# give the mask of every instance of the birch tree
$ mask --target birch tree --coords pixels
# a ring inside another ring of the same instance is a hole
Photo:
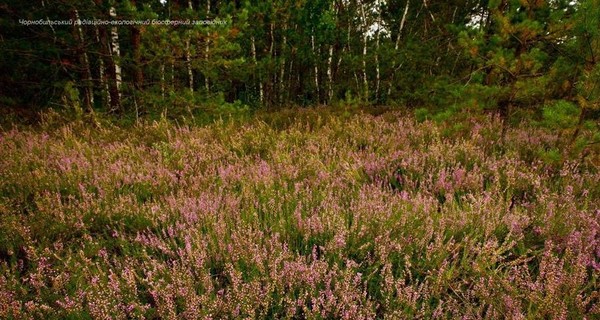
[[[410,4],[410,0],[407,0],[404,9],[398,28],[397,36],[396,37],[394,47],[394,52],[398,52],[402,35],[407,18],[408,13]],[[393,59],[391,69],[391,74],[387,92],[387,96],[390,97],[395,75],[397,70],[396,63],[396,59]]]
[[[110,49],[110,59],[112,62],[111,69],[115,70],[110,72],[114,72],[114,86],[111,90],[111,112],[117,111],[121,109],[122,91],[121,92],[122,82],[122,77],[120,61],[120,52],[119,39],[118,28],[112,25],[110,34],[111,36]],[[110,6],[109,14],[112,19],[115,20],[117,19],[117,15],[116,10],[114,6]]]
[[[361,0],[359,7],[361,19],[361,26],[362,48],[362,69],[363,91],[363,101],[369,101],[369,87],[367,75],[367,54],[368,48],[367,44],[368,34],[368,26],[367,17],[365,11],[365,5],[364,0]]]

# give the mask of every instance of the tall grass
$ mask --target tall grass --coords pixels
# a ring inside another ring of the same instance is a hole
[[[499,123],[475,119],[460,126],[446,126],[392,113],[380,115],[324,115],[306,112],[291,121],[272,118],[243,123],[218,122],[204,127],[178,127],[162,121],[128,128],[86,128],[82,125],[66,125],[40,132],[31,128],[0,132],[0,318],[113,318],[216,319],[233,318],[338,319],[488,318],[494,319],[575,319],[600,317],[600,176],[596,149],[582,159],[548,161],[545,155],[558,139],[554,134],[525,126],[510,129],[502,142]]]

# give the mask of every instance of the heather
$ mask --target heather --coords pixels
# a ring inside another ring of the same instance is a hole
[[[487,115],[454,122],[416,121],[415,117],[391,111],[378,115],[296,110],[246,121],[221,120],[205,126],[185,126],[161,120],[121,128],[107,123],[74,122],[41,128],[16,128],[0,132],[0,318],[15,319],[67,318],[256,319],[592,319],[600,317],[600,181],[598,145],[591,143],[575,151],[569,134],[526,123],[507,127]]]

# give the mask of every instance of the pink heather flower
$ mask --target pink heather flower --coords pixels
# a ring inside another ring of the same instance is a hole
[[[453,178],[455,185],[459,186],[462,185],[463,182],[465,177],[466,171],[463,167],[456,169],[453,173]]]
[[[56,303],[58,305],[62,308],[68,311],[72,311],[76,309],[77,305],[77,302],[73,300],[68,296],[67,296],[61,301],[62,300],[57,300]]]
[[[108,254],[106,248],[101,248],[98,252],[98,256],[104,259],[107,259],[108,258]]]
[[[346,236],[344,232],[337,232],[334,238],[334,242],[337,249],[341,249],[341,248],[345,247],[346,243]]]

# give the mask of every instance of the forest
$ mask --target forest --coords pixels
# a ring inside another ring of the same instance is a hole
[[[74,0],[2,0],[0,4],[0,319],[600,319],[600,0]]]
[[[283,107],[346,104],[396,106],[428,109],[432,113],[486,109],[509,115],[520,109],[538,109],[558,103],[568,104],[585,118],[597,113],[600,43],[598,27],[600,4],[594,1],[491,0],[411,1],[308,0],[298,1],[142,1],[41,1],[18,1],[3,5],[1,77],[2,105],[38,110],[46,108],[79,108],[86,112],[98,110],[122,115],[169,114],[189,117],[226,110],[231,112],[259,108],[279,109]],[[51,24],[66,21],[69,25]]]

